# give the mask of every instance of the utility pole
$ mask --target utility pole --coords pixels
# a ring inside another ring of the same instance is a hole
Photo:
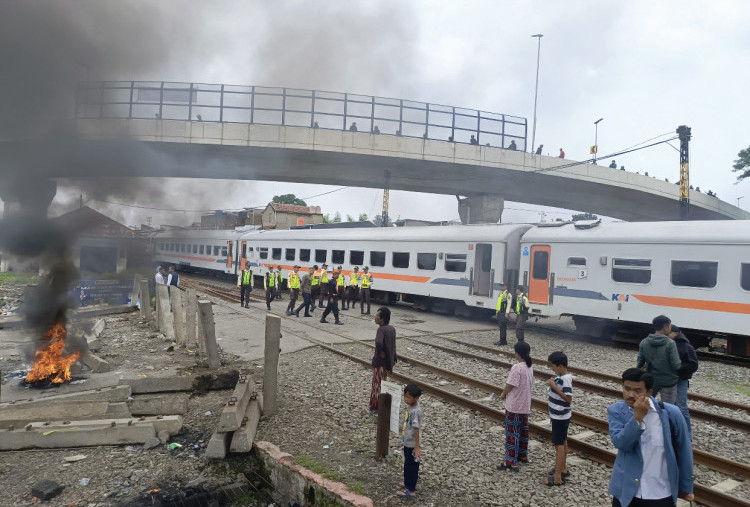
[[[537,56],[536,77],[535,93],[534,108],[533,127],[532,134],[532,146],[530,152],[533,153],[535,152],[535,137],[537,117],[537,101],[538,93],[539,71],[540,57],[541,37],[543,37],[543,34],[535,34],[530,37],[538,39],[538,52]]]
[[[382,218],[382,226],[387,228],[388,224],[389,197],[389,191],[391,171],[387,169],[383,172],[385,172],[385,182],[383,195]]]
[[[595,128],[595,143],[593,147],[591,149],[591,154],[592,152],[594,156],[593,159],[593,164],[596,165],[598,149],[598,124],[604,119],[602,118],[601,118],[594,122]]]
[[[691,128],[684,125],[677,127],[677,132],[680,142],[680,218],[683,220],[689,220],[689,214],[689,142],[691,138]]]

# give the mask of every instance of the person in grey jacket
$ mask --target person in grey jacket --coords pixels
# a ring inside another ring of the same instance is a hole
[[[678,372],[682,366],[676,344],[669,336],[671,329],[671,320],[663,314],[652,319],[655,332],[640,342],[636,368],[647,366],[647,371],[653,375],[654,381],[653,396],[660,392],[661,402],[675,404],[677,391],[677,384],[680,379]]]
[[[293,312],[297,318],[299,316],[299,312],[303,307],[305,310],[304,317],[311,317],[309,312],[311,303],[312,302],[311,293],[312,275],[314,271],[314,267],[310,267],[307,272],[302,277],[300,281],[300,292],[303,298],[303,301],[297,309]]]

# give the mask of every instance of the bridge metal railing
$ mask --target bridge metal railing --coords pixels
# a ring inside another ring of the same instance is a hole
[[[79,83],[76,93],[75,118],[121,118],[152,119],[290,126],[343,130],[353,130],[391,135],[468,143],[474,138],[476,144],[507,148],[513,142],[518,150],[526,150],[527,118],[458,107],[399,99],[302,89],[167,82],[129,81],[88,81]]]

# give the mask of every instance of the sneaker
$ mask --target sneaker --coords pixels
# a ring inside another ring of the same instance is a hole
[[[507,341],[497,341],[493,342],[493,344],[498,346],[507,345]]]
[[[326,320],[322,319],[321,318],[319,322],[322,323],[328,323]]]
[[[344,325],[342,322],[338,321],[334,323],[336,324],[334,325]]]

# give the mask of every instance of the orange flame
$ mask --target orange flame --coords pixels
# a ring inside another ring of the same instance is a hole
[[[32,368],[25,378],[26,382],[37,382],[49,379],[53,383],[58,384],[66,382],[71,380],[70,367],[81,355],[80,351],[67,355],[63,355],[63,350],[67,333],[64,324],[61,319],[51,329],[44,334],[44,340],[47,344],[41,349],[36,351],[34,360],[32,363]]]

